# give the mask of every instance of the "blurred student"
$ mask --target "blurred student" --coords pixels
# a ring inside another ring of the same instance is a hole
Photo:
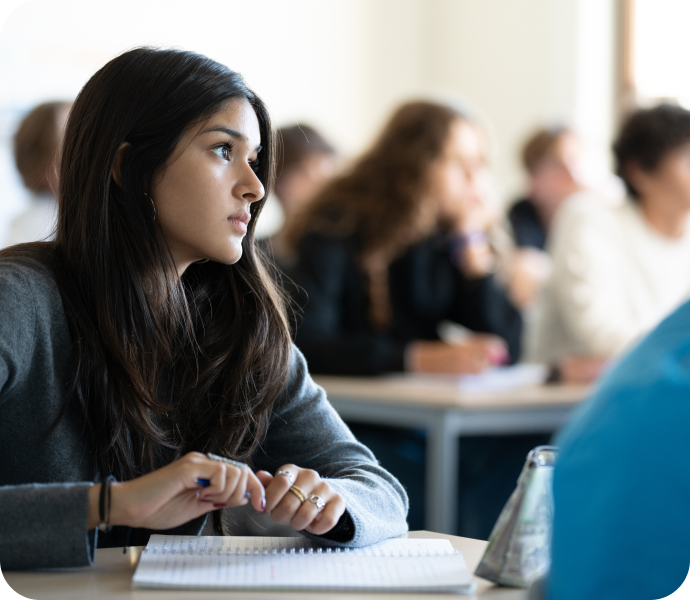
[[[296,258],[287,246],[285,232],[290,227],[295,215],[312,199],[326,181],[334,175],[337,167],[337,155],[334,147],[315,129],[306,124],[297,124],[293,126],[278,129],[279,150],[276,168],[275,196],[281,206],[285,221],[282,229],[270,237],[267,244],[277,264],[284,269],[289,268]]]
[[[290,276],[306,292],[296,300],[305,308],[296,332],[296,344],[304,353],[313,372],[346,375],[373,375],[395,371],[438,373],[478,373],[490,365],[518,359],[522,320],[494,273],[497,261],[486,233],[496,217],[490,204],[491,180],[482,132],[471,118],[452,107],[429,102],[411,102],[398,108],[370,150],[347,172],[328,183],[295,222],[287,237],[298,250],[299,262]],[[527,451],[544,440],[540,436],[472,437],[461,439],[461,487],[458,510],[459,534],[486,539],[501,509],[513,489]],[[410,496],[409,527],[423,528],[424,435],[420,432],[351,424],[356,437],[374,448],[378,459],[402,481]],[[453,344],[439,339],[439,325],[446,319],[467,328]]]
[[[291,276],[305,292],[297,301],[304,307],[302,322],[297,329],[296,340],[314,372],[349,375],[371,375],[394,371],[477,373],[492,364],[502,362],[518,358],[522,322],[519,314],[493,275],[495,260],[486,235],[491,218],[484,200],[489,183],[483,137],[475,123],[452,107],[426,102],[406,104],[396,111],[371,149],[355,163],[350,171],[327,184],[288,230],[288,238],[300,258]],[[472,330],[460,344],[450,344],[439,339],[439,323],[446,319]]]
[[[690,296],[690,112],[678,106],[662,105],[655,108],[636,111],[624,123],[614,147],[618,173],[625,183],[629,196],[621,206],[611,206],[589,194],[576,194],[566,201],[554,219],[551,244],[552,272],[543,289],[537,319],[528,335],[528,355],[533,360],[561,364],[566,379],[583,381],[595,377],[607,359],[617,356],[655,326]]]
[[[557,439],[560,451],[554,474],[555,517],[553,534],[551,571],[548,580],[548,600],[643,600],[668,597],[686,580],[690,559],[690,521],[687,517],[687,508],[690,503],[690,471],[688,467],[690,444],[687,428],[690,417],[690,304],[685,303],[610,371],[591,400],[585,403]]]
[[[580,139],[571,129],[563,125],[538,129],[527,141],[522,150],[522,161],[528,176],[528,195],[515,203],[510,209],[508,214],[517,246],[544,250],[548,233],[557,210],[564,200],[584,188],[581,180],[582,146]]]
[[[509,210],[508,215],[516,248],[512,251],[509,287],[514,303],[523,309],[532,309],[536,302],[540,289],[550,272],[551,264],[545,249],[548,233],[557,209],[568,197],[584,188],[582,181],[583,146],[580,139],[574,131],[565,125],[539,128],[530,136],[522,148],[522,162],[528,176],[528,195],[515,202]]]
[[[60,151],[71,103],[65,102],[47,102],[36,107],[22,120],[14,137],[14,152],[16,165],[25,186],[32,194],[30,206],[13,221],[4,244],[6,246],[45,239],[53,239],[57,209],[55,195],[57,188],[57,176],[59,169]]]

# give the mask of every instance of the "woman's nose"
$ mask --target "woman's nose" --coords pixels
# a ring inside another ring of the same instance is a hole
[[[249,202],[254,202],[262,199],[265,194],[264,186],[250,165],[248,165],[243,173],[243,180],[240,184],[242,187],[241,194],[242,198]]]

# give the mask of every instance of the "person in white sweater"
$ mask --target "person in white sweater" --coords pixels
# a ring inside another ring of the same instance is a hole
[[[611,206],[589,193],[577,193],[565,202],[555,219],[549,250],[553,263],[553,270],[543,289],[536,318],[527,332],[527,356],[531,360],[559,366],[565,381],[584,381],[594,379],[606,361],[621,354],[648,332],[690,296],[690,112],[678,106],[664,104],[654,108],[636,111],[625,122],[614,146],[618,174],[623,178],[629,197],[621,206]]]

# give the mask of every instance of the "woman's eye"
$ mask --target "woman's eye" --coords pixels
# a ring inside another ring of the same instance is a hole
[[[259,165],[259,160],[258,158],[253,161],[249,161],[249,164],[254,172],[256,173],[258,171]]]
[[[230,160],[230,154],[233,147],[229,144],[224,144],[213,149],[213,151],[216,155],[225,160]]]

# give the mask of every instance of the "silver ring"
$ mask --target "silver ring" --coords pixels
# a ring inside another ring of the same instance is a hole
[[[290,483],[291,485],[294,480],[294,474],[287,470],[283,469],[276,471],[276,476],[280,475],[285,477],[287,478],[289,483]]]
[[[319,496],[315,495],[309,495],[308,500],[316,505],[317,511],[319,511],[323,510],[326,505],[325,501],[322,500]]]
[[[237,468],[243,469],[249,467],[245,463],[217,455],[209,452],[205,455],[211,460],[219,462],[223,462]]]

